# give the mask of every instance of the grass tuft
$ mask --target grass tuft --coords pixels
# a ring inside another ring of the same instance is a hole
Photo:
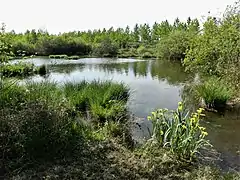
[[[201,84],[196,86],[196,90],[198,98],[203,98],[203,99],[205,103],[208,108],[217,108],[221,106],[225,106],[226,102],[231,99],[233,95],[233,91],[232,91],[230,86],[226,84],[227,83],[222,80],[218,78],[212,77],[208,79],[208,80]]]

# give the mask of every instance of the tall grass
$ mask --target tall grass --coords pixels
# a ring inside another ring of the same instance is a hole
[[[88,82],[84,81],[80,83],[66,83],[63,87],[53,82],[39,82],[41,83],[28,82],[23,85],[19,85],[15,82],[3,80],[0,85],[0,157],[4,171],[9,172],[26,164],[39,160],[46,161],[61,157],[65,157],[81,147],[84,140],[88,135],[85,134],[91,129],[82,123],[86,111],[90,111],[92,118],[105,129],[105,123],[114,124],[115,122],[116,127],[108,129],[110,134],[118,134],[124,131],[120,124],[115,120],[119,120],[121,116],[126,116],[126,101],[129,95],[128,88],[121,84],[114,83],[109,81],[103,82],[98,81]],[[79,103],[84,104],[84,108],[80,108]],[[76,114],[73,116],[72,112]]]
[[[126,103],[129,97],[129,90],[124,84],[120,84],[114,83],[110,81],[96,81],[88,82],[84,81],[78,84],[70,83],[65,84],[64,91],[71,103],[77,110],[85,112],[89,111],[93,119],[100,121],[102,123],[109,119],[114,120],[119,120],[126,115]]]
[[[10,172],[14,169],[27,167],[28,164],[33,165],[36,160],[40,160],[47,161],[53,158],[60,157],[64,157],[68,153],[72,153],[77,144],[81,143],[82,133],[82,129],[78,122],[68,114],[68,108],[62,104],[60,104],[62,97],[60,90],[54,83],[28,83],[24,86],[17,85],[15,81],[1,81],[0,96],[0,151],[1,167],[4,172]]]
[[[0,84],[0,107],[1,109],[5,107],[10,108],[17,108],[20,104],[25,102],[25,98],[26,92],[24,87],[16,85],[16,82],[13,80],[6,80],[2,81],[1,79]]]
[[[181,158],[192,161],[196,156],[197,153],[199,153],[199,149],[205,146],[210,145],[208,141],[205,138],[207,134],[204,127],[201,127],[199,123],[202,113],[203,109],[196,110],[198,111],[190,116],[188,112],[187,114],[185,111],[182,103],[179,103],[178,109],[175,111],[169,111],[166,109],[161,109],[156,111],[151,113],[153,114],[147,118],[152,121],[153,125],[153,129],[152,138],[149,142],[153,142],[162,147],[169,148],[172,152],[176,154]]]
[[[232,91],[230,86],[226,84],[227,83],[222,80],[218,78],[212,77],[208,79],[208,80],[201,84],[196,86],[197,97],[199,98],[203,98],[204,101],[208,108],[216,108],[220,106],[224,106],[228,100],[232,98],[233,94],[233,91]]]
[[[47,73],[46,66],[44,65],[37,67],[32,64],[28,63],[19,63],[15,64],[5,64],[4,66],[0,66],[0,73],[5,77],[23,77],[30,76],[36,74],[45,75]]]
[[[7,64],[1,67],[1,72],[3,76],[8,77],[24,76],[28,76],[34,74],[34,72],[35,68],[33,64],[25,63],[19,63],[17,64]]]

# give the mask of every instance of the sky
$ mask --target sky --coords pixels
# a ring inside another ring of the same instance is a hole
[[[227,5],[233,4],[236,0],[154,0],[0,0],[1,5],[0,14],[0,23],[5,23],[7,27],[7,30],[15,30],[15,32],[24,32],[28,29],[46,29],[49,33],[54,33],[83,30],[104,28],[109,28],[113,26],[114,28],[121,27],[125,28],[128,24],[131,28],[137,23],[149,23],[150,25],[155,22],[160,22],[167,19],[171,22],[177,17],[181,20],[186,20],[189,16],[192,18],[199,18],[208,15],[209,10],[212,15],[219,15],[219,13],[224,11]]]

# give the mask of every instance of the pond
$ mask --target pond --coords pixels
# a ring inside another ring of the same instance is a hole
[[[25,59],[24,61],[31,62],[38,66],[46,64],[49,71],[49,75],[45,77],[37,76],[30,77],[26,79],[35,81],[48,80],[55,81],[59,83],[63,83],[68,81],[79,82],[83,80],[88,80],[90,81],[95,79],[104,80],[110,80],[123,82],[129,86],[131,90],[131,96],[128,105],[130,112],[139,118],[143,118],[142,122],[138,122],[146,129],[143,128],[134,135],[143,136],[147,133],[146,128],[151,125],[144,119],[154,110],[158,108],[176,109],[178,102],[191,96],[184,91],[184,87],[195,79],[195,75],[193,74],[186,73],[179,63],[166,61],[154,60],[117,59],[97,58],[87,58],[76,60],[65,60],[42,58]],[[223,168],[227,170],[231,169],[240,170],[240,112],[228,112],[223,115],[209,114],[202,124],[207,127],[209,135],[208,137],[216,150],[221,153],[219,157],[221,160],[219,164]]]

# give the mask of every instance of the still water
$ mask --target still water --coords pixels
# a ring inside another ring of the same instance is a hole
[[[45,58],[35,58],[31,59],[23,60],[33,63],[38,66],[46,63],[49,73],[48,77],[34,76],[27,79],[36,81],[49,80],[60,83],[69,82],[67,81],[78,82],[85,80],[91,81],[95,79],[104,80],[109,80],[123,82],[129,86],[131,90],[131,97],[128,103],[129,110],[136,116],[142,118],[146,118],[150,112],[158,108],[177,109],[177,102],[187,99],[189,95],[184,91],[184,87],[194,80],[195,75],[184,72],[184,70],[179,63],[171,63],[168,61],[144,60],[124,59],[89,58],[77,60],[57,60]],[[224,115],[208,114],[203,123],[207,128],[209,133],[208,137],[216,150],[221,153],[219,157],[221,161],[220,165],[224,168],[240,170],[240,112],[228,112]]]

